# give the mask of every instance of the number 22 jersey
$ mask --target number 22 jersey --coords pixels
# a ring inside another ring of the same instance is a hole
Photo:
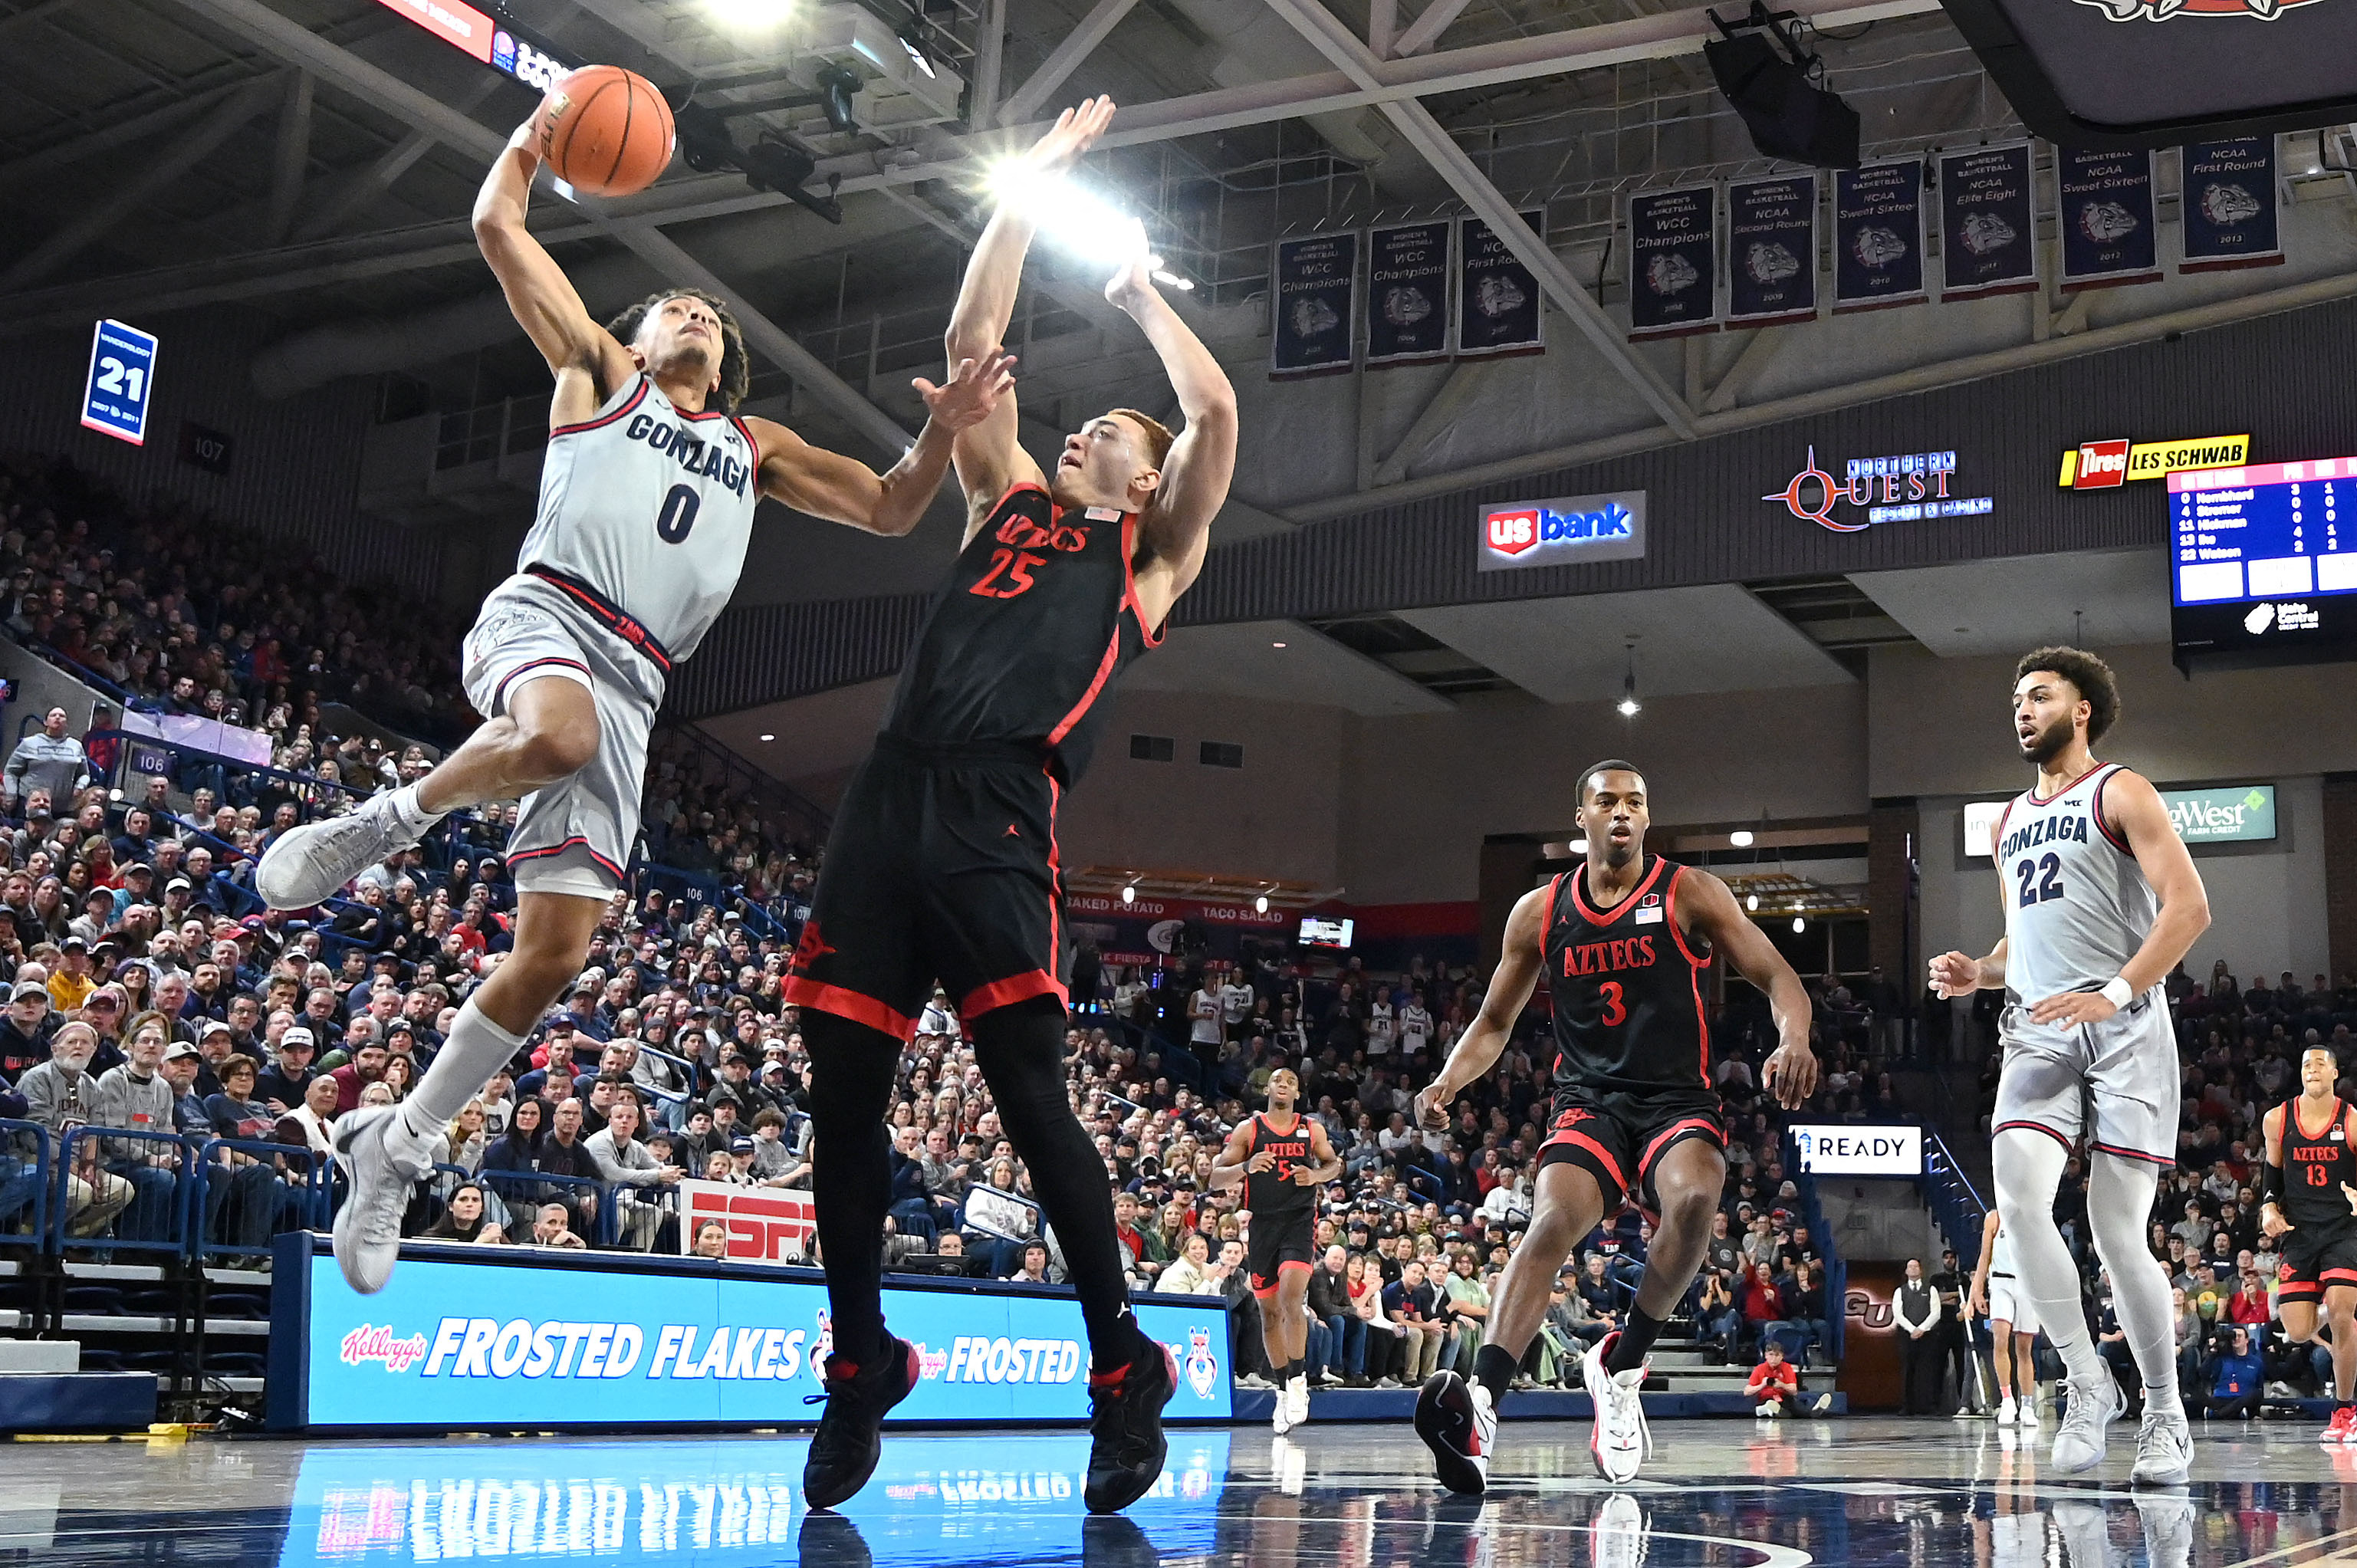
[[[2097,989],[2113,978],[2141,947],[2158,918],[2158,900],[2126,841],[2104,812],[2104,790],[2120,767],[2102,764],[2047,799],[2027,790],[2008,806],[1997,825],[1996,863],[2002,877],[2007,925],[2006,987],[2009,1003],[2025,1005],[2067,992]]]
[[[1084,771],[1109,711],[1111,693],[1129,661],[1161,641],[1160,632],[1146,625],[1134,591],[1138,516],[1108,507],[1064,508],[1039,485],[1026,482],[1009,488],[963,549],[927,610],[883,725],[886,734],[927,748],[1007,743],[1041,749],[1062,784],[1069,787]]]

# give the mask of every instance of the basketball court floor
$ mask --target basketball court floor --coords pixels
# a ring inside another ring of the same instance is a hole
[[[2120,1479],[2055,1477],[2039,1455],[1986,1422],[1861,1420],[1663,1423],[1645,1477],[1616,1492],[1592,1476],[1583,1423],[1509,1423],[1488,1498],[1453,1499],[1429,1481],[1425,1452],[1405,1425],[1308,1425],[1296,1441],[1258,1429],[1194,1429],[1175,1434],[1165,1485],[1120,1520],[1086,1520],[1077,1497],[1087,1439],[1078,1433],[934,1432],[891,1434],[878,1477],[841,1516],[806,1514],[797,1497],[804,1442],[795,1437],[296,1443],[262,1440],[12,1444],[0,1460],[0,1561],[71,1568],[201,1563],[259,1568],[577,1561],[691,1564],[697,1568],[1071,1563],[1135,1568],[1153,1563],[1363,1565],[1796,1568],[1811,1563],[1943,1568],[2281,1568],[2357,1560],[2357,1451],[2319,1449],[2309,1423],[2200,1428],[2190,1491],[2131,1494]],[[2103,1476],[2124,1478],[2128,1456],[2116,1448]]]

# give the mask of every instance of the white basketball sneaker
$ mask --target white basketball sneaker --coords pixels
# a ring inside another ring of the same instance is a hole
[[[285,910],[311,908],[337,893],[354,876],[394,852],[414,845],[422,835],[407,828],[389,792],[376,796],[347,814],[297,826],[274,840],[254,871],[254,889],[270,908]]]
[[[401,1221],[416,1182],[429,1175],[432,1165],[430,1144],[406,1132],[398,1105],[356,1109],[338,1120],[331,1133],[337,1164],[343,1168],[350,1187],[332,1224],[332,1250],[346,1281],[357,1294],[372,1295],[385,1285],[397,1261]]]
[[[2090,1380],[2066,1380],[2070,1396],[2051,1449],[2051,1462],[2058,1470],[2072,1475],[2096,1467],[2105,1455],[2107,1426],[2126,1410],[2126,1399],[2108,1369]]]
[[[1306,1375],[1296,1374],[1286,1384],[1280,1397],[1286,1406],[1288,1426],[1295,1427],[1306,1424],[1309,1417],[1309,1388]]]
[[[1595,1410],[1590,1453],[1602,1477],[1620,1485],[1634,1478],[1644,1459],[1651,1455],[1650,1434],[1642,1407],[1641,1389],[1648,1370],[1644,1364],[1615,1374],[1606,1369],[1605,1359],[1618,1337],[1617,1330],[1589,1348],[1583,1359],[1583,1377]]]

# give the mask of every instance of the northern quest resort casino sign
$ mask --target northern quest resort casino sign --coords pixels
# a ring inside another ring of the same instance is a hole
[[[1645,490],[1490,504],[1479,508],[1478,566],[1481,573],[1644,557]]]
[[[1813,444],[1804,465],[1781,489],[1761,497],[1762,501],[1781,503],[1795,519],[1811,521],[1835,532],[1857,532],[1878,524],[1986,514],[1993,510],[1993,498],[1955,496],[1956,453],[1946,451],[1847,459],[1841,479],[1818,466]],[[1837,510],[1838,505],[1855,509],[1849,514]]]

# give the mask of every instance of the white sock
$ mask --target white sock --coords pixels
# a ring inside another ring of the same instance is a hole
[[[2077,1268],[2052,1217],[2053,1202],[2067,1153],[2060,1143],[2041,1133],[2010,1129],[1996,1134],[1993,1154],[1995,1182],[2005,1230],[2013,1241],[2018,1274],[2036,1309],[2038,1322],[2062,1359],[2074,1387],[2092,1388],[2109,1374],[2086,1325]],[[2137,1209],[2134,1218],[2141,1225],[2146,1210]]]
[[[2158,1167],[2096,1151],[2092,1157],[2089,1176],[2089,1220],[2096,1248],[2112,1277],[2115,1310],[2144,1382],[2147,1409],[2171,1412],[2182,1406],[2177,1374],[2171,1285],[2164,1267],[2150,1255],[2141,1232],[2159,1180]]]
[[[424,807],[419,800],[418,785],[414,782],[400,787],[385,797],[389,808],[407,831],[421,835],[449,813],[446,811],[434,811]]]
[[[419,1137],[444,1132],[468,1101],[479,1093],[492,1075],[521,1050],[527,1036],[509,1031],[484,1014],[472,997],[463,1004],[446,1040],[420,1081],[402,1104],[404,1124]]]

